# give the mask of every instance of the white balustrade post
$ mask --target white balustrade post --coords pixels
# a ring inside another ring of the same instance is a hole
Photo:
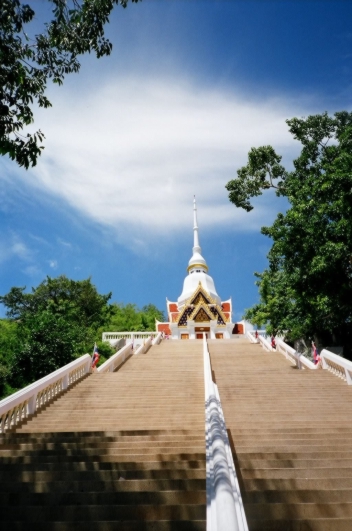
[[[346,366],[345,369],[345,371],[346,381],[348,385],[352,385],[352,379],[349,371]]]
[[[325,358],[323,354],[321,354],[322,366],[323,369],[328,369],[328,365]]]
[[[301,370],[302,368],[301,360],[300,357],[300,353],[297,352],[296,355],[297,364],[297,368]]]
[[[36,409],[36,402],[37,396],[36,394],[32,396],[31,396],[28,401],[27,406],[27,410],[28,414],[34,414]]]
[[[62,389],[64,390],[68,388],[69,382],[69,374],[65,374],[62,380]]]

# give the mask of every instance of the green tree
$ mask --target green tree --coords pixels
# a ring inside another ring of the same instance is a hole
[[[9,377],[10,377],[14,354],[19,351],[21,346],[18,333],[18,323],[5,319],[1,319],[0,322],[0,397],[11,393],[13,390],[9,384]]]
[[[31,293],[26,293],[24,288],[12,288],[8,294],[0,297],[0,302],[7,306],[7,317],[17,323],[17,338],[20,348],[16,348],[12,358],[12,369],[11,376],[13,385],[19,387],[37,379],[70,362],[74,357],[92,349],[97,334],[98,328],[108,322],[111,307],[107,304],[112,294],[100,295],[89,279],[81,281],[73,281],[64,276],[54,278],[49,277],[36,288],[32,288]]]
[[[272,227],[262,227],[262,233],[272,238],[273,244],[268,256],[270,265],[259,278],[260,303],[246,312],[246,316],[254,322],[263,323],[265,319],[269,322],[273,331],[288,331],[291,339],[314,337],[321,345],[343,345],[345,355],[351,358],[352,331],[352,113],[340,112],[331,117],[326,113],[302,119],[294,118],[287,121],[291,133],[302,145],[301,153],[294,163],[294,171],[287,171],[280,165],[281,157],[277,155],[271,146],[251,150],[247,166],[238,170],[238,178],[228,183],[227,188],[230,193],[230,200],[237,206],[251,211],[250,198],[259,195],[266,189],[275,188],[277,195],[286,196],[290,205],[285,214],[279,214]]]
[[[34,121],[33,106],[48,108],[51,104],[45,94],[49,79],[60,86],[67,74],[80,71],[79,55],[94,52],[98,58],[111,53],[112,45],[104,36],[104,27],[109,21],[109,17],[114,5],[127,6],[128,0],[47,0],[53,4],[53,19],[45,25],[44,32],[29,38],[30,24],[36,14],[31,6],[18,0],[2,0],[0,6],[0,153],[9,157],[25,168],[35,165],[43,147],[41,143],[44,137],[40,130],[34,133],[21,134],[23,129]]]
[[[164,320],[164,315],[162,311],[158,310],[158,308],[152,304],[146,305],[141,310],[134,304],[129,303],[127,304],[119,304],[115,303],[111,305],[111,316],[109,320],[108,327],[111,331],[155,331],[155,319],[162,321]]]

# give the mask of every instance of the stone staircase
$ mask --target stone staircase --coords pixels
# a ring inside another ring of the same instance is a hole
[[[116,373],[92,374],[27,421],[13,432],[0,436],[0,520],[2,529],[47,531],[54,530],[185,531],[206,530],[206,517],[203,359],[201,342],[164,341],[144,355],[133,356]]]
[[[233,452],[250,531],[352,531],[352,389],[344,382],[326,371],[297,370],[279,353],[265,352],[259,345],[251,344],[244,338],[236,340],[212,340],[208,342],[211,356],[212,368],[219,391],[230,440],[233,446]]]

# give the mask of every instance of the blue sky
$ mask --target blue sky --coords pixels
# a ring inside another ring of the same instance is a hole
[[[246,161],[250,147],[272,144],[289,167],[300,148],[288,133],[284,119],[328,111],[351,110],[352,78],[352,1],[306,0],[144,0],[140,3],[114,9],[107,32],[114,45],[112,56],[97,61],[94,56],[83,57],[81,73],[67,77],[63,87],[49,86],[48,95],[54,107],[36,112],[34,128],[41,128],[46,136],[44,153],[37,167],[28,171],[18,168],[6,158],[0,159],[0,293],[5,294],[13,286],[36,286],[47,276],[63,274],[75,279],[91,278],[101,293],[113,292],[112,300],[140,305],[152,303],[165,310],[165,297],[175,301],[180,294],[192,246],[192,194],[197,196],[201,246],[219,294],[224,300],[232,296],[236,319],[258,299],[253,272],[265,269],[270,240],[260,234],[260,226],[271,223],[286,204],[269,193],[255,201],[255,209],[250,213],[242,212],[229,203],[225,185]],[[49,1],[28,1],[36,11],[35,30],[50,16]]]

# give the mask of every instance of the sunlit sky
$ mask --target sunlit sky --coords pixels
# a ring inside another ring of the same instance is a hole
[[[270,240],[260,234],[260,227],[271,223],[287,205],[269,193],[255,200],[255,210],[248,214],[229,203],[225,185],[246,161],[246,156],[251,147],[272,144],[289,168],[300,147],[288,133],[285,119],[329,111],[351,110],[352,78],[352,2],[335,0],[144,0],[125,9],[116,7],[106,32],[113,43],[112,56],[98,60],[92,55],[82,58],[81,73],[68,76],[62,87],[49,86],[48,95],[54,107],[36,112],[33,130],[40,128],[46,135],[44,152],[36,167],[27,171],[5,158],[0,159],[0,199],[1,221],[0,244],[0,294],[5,294],[13,286],[36,286],[47,276],[65,275],[76,280],[90,277],[101,293],[112,291],[112,301],[143,305],[152,303],[165,310],[165,297],[175,301],[180,294],[193,242],[192,219],[193,194],[197,199],[201,246],[220,297],[233,299],[234,319],[240,319],[244,311],[258,300],[253,272],[266,268]],[[28,0],[36,12],[35,30],[39,32],[44,21],[50,19],[50,1]]]

